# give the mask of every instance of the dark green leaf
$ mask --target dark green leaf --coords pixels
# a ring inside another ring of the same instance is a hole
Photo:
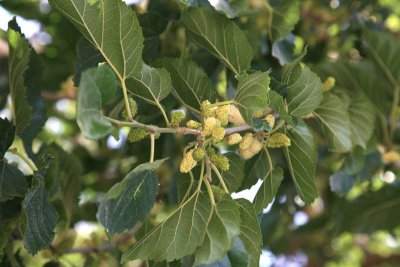
[[[368,53],[369,57],[374,61],[377,67],[385,77],[391,84],[393,88],[399,88],[400,84],[400,75],[399,71],[400,63],[400,46],[397,39],[392,35],[388,33],[382,32],[377,32],[365,29],[364,32],[364,44]]]
[[[229,192],[236,192],[240,187],[245,176],[244,169],[245,165],[245,161],[239,156],[235,153],[234,152],[230,152],[225,154],[224,154],[229,160],[230,165],[229,170],[225,171],[221,173]]]
[[[284,98],[279,94],[275,91],[271,90],[269,92],[269,107],[274,111],[278,113],[281,119],[282,119],[289,124],[293,124],[293,118],[289,115],[285,109],[284,100]]]
[[[267,177],[270,172],[270,167],[267,155],[265,151],[262,151],[250,159],[246,161],[245,166],[245,178],[241,189],[246,189],[250,188],[255,184],[257,183],[259,179],[263,180]]]
[[[237,101],[238,108],[247,123],[252,124],[253,113],[262,112],[267,107],[268,103],[269,84],[270,80],[268,72],[257,71],[251,74],[243,73],[237,77],[239,82],[237,88],[235,98],[236,103]]]
[[[104,67],[96,69],[89,69],[83,72],[81,79],[77,102],[77,122],[83,134],[90,139],[99,139],[111,133],[114,128],[110,122],[105,117],[100,110],[102,106],[102,92],[109,90],[114,90],[108,86],[116,86],[114,75],[109,68]]]
[[[283,1],[279,0],[268,0],[267,3],[268,7],[266,11],[267,11],[268,29],[268,33],[270,40],[274,42],[284,38],[287,35],[293,30],[300,17],[300,2],[297,0],[287,0]]]
[[[209,219],[212,211],[209,199],[202,192],[198,192],[194,194],[163,222],[142,238],[131,248],[123,254],[122,262],[124,262],[135,259],[162,261],[165,260],[170,261],[181,258],[187,255],[194,253],[197,247],[202,244]]]
[[[233,244],[234,238],[240,234],[240,218],[239,207],[229,195],[225,195],[216,205],[213,210],[210,220],[208,221],[204,241],[197,250],[196,253],[194,265],[205,264],[209,264],[224,257]]]
[[[34,255],[40,250],[51,245],[54,237],[54,229],[56,225],[58,216],[56,210],[52,207],[48,201],[48,195],[44,185],[44,181],[47,169],[48,169],[50,160],[45,157],[43,166],[34,174],[33,181],[34,185],[28,191],[22,203],[22,209],[24,214],[22,223],[24,247],[27,249],[30,254]]]
[[[141,164],[129,173],[121,182],[117,183],[109,190],[100,203],[99,210],[97,215],[98,219],[107,230],[111,234],[121,233],[125,230],[130,230],[138,223],[144,221],[150,210],[153,206],[158,192],[158,180],[155,171],[165,160],[157,160],[156,162]]]
[[[303,66],[300,71],[294,74],[290,75],[290,79],[287,81],[288,89],[287,101],[289,114],[298,117],[302,117],[306,116],[315,110],[319,105],[323,97],[322,92],[322,84],[319,77],[314,73],[307,67]]]
[[[317,161],[317,145],[312,131],[308,128],[304,122],[299,121],[296,127],[291,128],[287,133],[291,141],[291,145],[285,149],[285,154],[289,170],[301,199],[306,203],[311,203],[318,197],[318,193],[315,181],[315,173]]]
[[[314,114],[321,124],[328,143],[329,149],[336,152],[346,152],[350,150],[352,146],[351,137],[351,132],[349,115],[346,109],[344,102],[337,96],[328,92],[324,97],[319,107],[315,110]]]
[[[197,43],[201,47],[207,50],[223,61],[226,66],[236,75],[237,75],[248,69],[249,69],[252,58],[252,49],[245,35],[235,23],[222,15],[210,12],[205,9],[195,8],[189,8],[183,12],[181,19],[187,30],[189,37]]]
[[[4,160],[0,160],[0,203],[10,199],[17,197],[23,197],[28,189],[28,183],[25,177],[22,172],[15,167],[9,164],[4,162]]]
[[[400,191],[398,187],[386,186],[380,190],[363,195],[352,201],[348,201],[344,200],[339,204],[338,209],[341,212],[336,213],[336,229],[339,231],[346,231],[358,233],[370,233],[384,229],[387,231],[394,229],[399,226],[399,222],[397,214],[400,207]]]
[[[85,39],[81,37],[77,43],[76,49],[77,51],[77,56],[75,64],[75,69],[74,82],[76,86],[79,86],[80,81],[82,72],[90,68],[92,68],[97,67],[100,62],[105,62],[105,60],[101,53],[90,43]]]
[[[240,216],[240,228],[241,232],[240,237],[246,250],[249,255],[250,260],[249,267],[256,267],[259,265],[259,261],[261,252],[262,240],[262,235],[260,227],[256,215],[253,205],[248,201],[244,199],[238,199],[237,202],[239,204]]]
[[[270,204],[275,196],[280,185],[284,177],[282,168],[278,167],[276,168],[270,168],[268,173],[265,177],[262,184],[257,193],[253,202],[254,204],[255,212],[258,214]]]
[[[7,118],[3,118],[5,119],[0,118],[0,161],[4,156],[5,154],[12,144],[14,140],[16,128],[9,122]]]
[[[247,0],[219,0],[221,1],[216,1],[213,5],[215,9],[223,13],[229,18],[233,18],[246,14],[249,7],[249,1]]]
[[[29,60],[32,49],[29,43],[25,38],[16,22],[15,18],[9,22],[8,37],[9,46],[10,50],[9,55],[9,73],[10,93],[12,104],[13,119],[17,134],[21,134],[28,126],[32,117],[32,108],[28,102],[25,84],[25,76],[28,69]]]
[[[193,111],[198,112],[203,101],[208,100],[212,103],[214,103],[216,99],[216,90],[212,87],[211,82],[208,78],[206,73],[194,62],[188,59],[183,59],[166,58],[155,61],[155,65],[159,67],[164,67],[170,74],[172,79],[173,93],[176,98],[183,104]]]

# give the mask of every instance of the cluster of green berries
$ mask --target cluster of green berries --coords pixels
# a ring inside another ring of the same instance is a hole
[[[129,104],[131,113],[131,117],[134,118],[136,115],[138,111],[138,107],[136,102],[133,98],[129,98]],[[125,109],[122,113],[122,117],[126,120],[128,120],[128,117],[127,112]]]

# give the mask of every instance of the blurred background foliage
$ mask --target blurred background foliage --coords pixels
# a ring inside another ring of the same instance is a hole
[[[3,266],[118,266],[118,251],[103,244],[109,238],[96,222],[97,203],[105,192],[135,166],[149,158],[148,140],[133,144],[126,143],[128,129],[122,128],[117,139],[111,136],[101,142],[88,141],[81,135],[75,120],[76,91],[73,80],[77,61],[90,63],[80,34],[64,17],[52,10],[46,0],[2,0],[0,6],[0,117],[11,116],[8,102],[7,45],[5,33],[8,21],[14,15],[43,62],[44,76],[41,82],[41,94],[45,100],[48,117],[45,126],[34,141],[34,151],[50,151],[57,157],[49,172],[56,173],[45,183],[61,218],[53,246],[32,257],[26,253],[17,233],[12,236],[16,241],[13,246],[8,246],[2,262]],[[345,155],[330,153],[320,134],[317,180],[320,196],[311,206],[305,206],[298,196],[290,179],[285,179],[274,201],[260,217],[264,243],[260,266],[400,266],[400,227],[399,200],[395,203],[384,202],[385,197],[393,201],[393,196],[400,196],[399,179],[399,160],[381,161],[385,149],[380,145],[383,133],[378,131],[364,153]],[[222,97],[231,94],[230,75],[215,58],[186,41],[183,28],[179,22],[179,9],[186,4],[214,7],[234,19],[246,33],[254,49],[255,57],[252,68],[265,70],[272,69],[274,74],[279,73],[282,64],[290,62],[307,46],[307,55],[303,60],[324,78],[332,67],[339,71],[339,63],[344,61],[359,62],[365,55],[361,48],[360,25],[389,32],[400,41],[400,0],[319,0],[289,1],[269,0],[270,7],[285,5],[280,11],[287,20],[289,35],[267,29],[268,11],[264,0],[225,1],[177,0],[152,0],[147,1],[127,1],[138,14],[145,38],[144,60],[148,63],[161,56],[176,57],[190,52],[199,65],[204,68]],[[150,221],[161,222],[173,209],[177,202],[179,189],[176,181],[180,179],[177,168],[182,149],[188,138],[163,135],[157,142],[156,158],[171,157],[172,161],[159,170],[161,188],[156,205],[151,212]],[[162,117],[153,106],[140,101],[138,121],[156,124],[162,121]],[[18,210],[5,210],[0,206],[0,222],[11,220]],[[180,108],[179,103],[171,97],[163,101],[167,110]],[[352,177],[351,167],[362,171],[362,177]],[[118,94],[107,109],[111,109],[122,100]],[[121,246],[128,246],[132,239],[122,240],[115,236]],[[247,190],[241,194],[251,199],[255,190]],[[8,154],[8,160],[18,163],[17,159]],[[382,97],[392,98],[381,90]],[[128,263],[133,267],[142,263]],[[346,167],[349,172],[338,172]],[[352,75],[349,68],[343,72]],[[3,233],[10,230],[1,228]]]

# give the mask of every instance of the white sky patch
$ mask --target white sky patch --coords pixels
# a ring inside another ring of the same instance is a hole
[[[116,140],[111,134],[107,139],[107,148],[115,150],[120,149],[125,145],[127,138],[127,133],[121,129],[119,132],[119,140]]]
[[[92,222],[84,221],[78,221],[74,226],[75,231],[81,236],[88,237],[94,232],[99,229],[99,228],[98,224]]]
[[[262,184],[262,180],[259,179],[258,182],[249,189],[245,189],[245,190],[239,192],[233,193],[231,195],[233,199],[244,198],[252,202],[254,199],[258,191]]]
[[[40,32],[41,26],[40,22],[35,20],[27,20],[18,16],[17,17],[17,22],[20,27],[22,32],[28,39]],[[8,23],[14,16],[14,15],[7,11],[7,10],[0,6],[0,27],[2,30],[7,31],[8,27]]]

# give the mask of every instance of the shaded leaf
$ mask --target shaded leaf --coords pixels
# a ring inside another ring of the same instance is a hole
[[[27,193],[22,203],[23,217],[22,225],[24,246],[30,254],[34,255],[40,250],[51,245],[51,243],[54,238],[54,229],[56,225],[58,216],[56,211],[53,206],[51,206],[48,200],[47,192],[44,186],[44,179],[51,160],[48,158],[44,158],[43,166],[35,174],[33,178],[33,185]]]
[[[348,201],[344,200],[340,202],[338,208],[341,211],[336,214],[336,230],[341,232],[343,231],[347,231],[355,233],[371,233],[380,230],[384,230],[389,231],[398,227],[399,223],[398,216],[397,216],[400,205],[399,188],[391,186],[386,186],[380,190],[373,192],[369,192],[359,197],[352,201]],[[357,217],[353,215],[357,213]]]
[[[235,99],[237,103],[238,108],[246,122],[252,124],[253,113],[262,112],[267,107],[268,103],[269,84],[270,80],[268,72],[257,71],[251,74],[244,73],[238,76],[237,79],[239,81],[236,92]]]
[[[164,67],[170,74],[172,79],[173,93],[174,95],[180,102],[191,110],[196,112],[200,111],[200,106],[204,100],[208,100],[212,103],[214,103],[216,99],[216,90],[212,87],[211,82],[202,68],[201,68],[194,62],[188,59],[167,58],[156,60],[155,65],[159,67]]]
[[[5,154],[12,144],[14,140],[15,136],[15,132],[16,130],[15,128],[7,118],[0,118],[0,161],[4,156]]]
[[[372,31],[365,28],[363,33],[364,41],[364,46],[369,56],[375,63],[377,67],[394,88],[399,87],[400,85],[400,75],[399,71],[400,65],[400,46],[397,39],[392,35],[383,31],[381,32]]]
[[[270,204],[275,196],[284,177],[283,169],[279,167],[275,168],[270,167],[268,174],[264,178],[263,182],[257,193],[253,202],[255,211],[258,214]]]
[[[253,185],[257,183],[259,179],[263,180],[267,177],[270,172],[270,167],[266,152],[262,150],[262,151],[245,162],[245,170],[244,168],[245,178],[241,188],[242,190],[245,189],[251,188]]]
[[[12,199],[16,197],[23,197],[28,189],[28,183],[25,177],[22,172],[15,167],[7,163],[3,160],[0,160],[0,202],[3,202]]]
[[[220,11],[224,14],[229,18],[233,18],[246,14],[249,7],[249,1],[247,0],[222,0],[215,2],[212,4],[216,10]]]
[[[240,229],[241,231],[240,238],[246,250],[249,255],[250,261],[248,267],[255,267],[259,266],[259,261],[261,252],[262,240],[262,235],[259,223],[253,205],[248,201],[244,199],[238,199],[237,202],[239,204],[240,216]]]
[[[80,38],[78,41],[76,46],[77,56],[75,63],[75,72],[73,80],[76,86],[79,86],[80,81],[82,72],[90,68],[97,67],[100,62],[104,62],[105,60],[101,53],[89,42],[85,38]]]
[[[297,0],[269,0],[266,1],[268,6],[267,10],[268,26],[268,33],[270,40],[274,42],[282,39],[292,31],[297,23],[300,17],[300,2]]]
[[[341,171],[340,171],[329,177],[329,182],[331,190],[332,191],[337,193],[343,196],[344,195],[349,192],[356,182],[357,180],[357,176],[349,174],[347,174]]]
[[[228,195],[224,195],[221,200],[219,200],[214,208],[210,219],[207,223],[206,232],[203,242],[196,252],[194,265],[211,263],[224,257],[233,244],[234,238],[240,234],[240,217],[239,208],[235,201]]]
[[[223,155],[229,159],[230,166],[228,170],[221,173],[222,176],[229,191],[230,192],[236,192],[240,187],[245,176],[244,170],[245,166],[245,162],[240,156],[233,152],[229,152]]]
[[[211,205],[209,200],[201,191],[194,194],[163,222],[147,234],[132,247],[123,254],[122,262],[124,262],[135,259],[162,261],[165,260],[170,261],[181,258],[187,255],[194,253],[197,247],[202,244],[207,226],[211,213]]]
[[[245,35],[235,23],[222,15],[210,12],[205,9],[199,8],[189,8],[181,14],[181,19],[187,30],[189,37],[201,47],[207,50],[223,61],[226,66],[235,74],[237,75],[248,69],[249,69],[252,58],[252,49]]]
[[[159,160],[149,163],[141,164],[129,173],[126,176],[121,182],[115,184],[105,195],[100,204],[97,216],[99,221],[107,230],[111,234],[121,233],[125,230],[130,230],[138,223],[144,221],[151,208],[153,207],[158,191],[158,180],[155,171],[165,160]]]
[[[328,143],[329,149],[336,152],[346,152],[350,150],[352,146],[351,137],[351,132],[349,115],[346,109],[344,102],[337,96],[328,92],[324,97],[319,107],[315,110],[314,114],[316,118],[320,121],[323,130]]]
[[[81,79],[77,102],[77,122],[83,134],[90,139],[99,139],[111,133],[114,128],[110,122],[105,117],[100,110],[102,106],[102,93],[108,90],[115,91],[110,87],[116,87],[116,83],[114,75],[108,67],[105,66],[97,69],[89,69],[83,72]]]
[[[317,160],[317,147],[315,139],[311,130],[306,125],[304,122],[299,121],[297,125],[289,130],[287,134],[291,140],[291,145],[285,148],[285,154],[289,170],[301,199],[307,204],[311,203],[318,197],[318,193],[315,181],[315,175]]]
[[[284,100],[283,96],[282,96],[275,91],[271,90],[269,92],[269,107],[274,111],[278,113],[281,119],[282,119],[289,124],[293,124],[293,120],[292,116],[288,114],[288,113],[285,109]]]

